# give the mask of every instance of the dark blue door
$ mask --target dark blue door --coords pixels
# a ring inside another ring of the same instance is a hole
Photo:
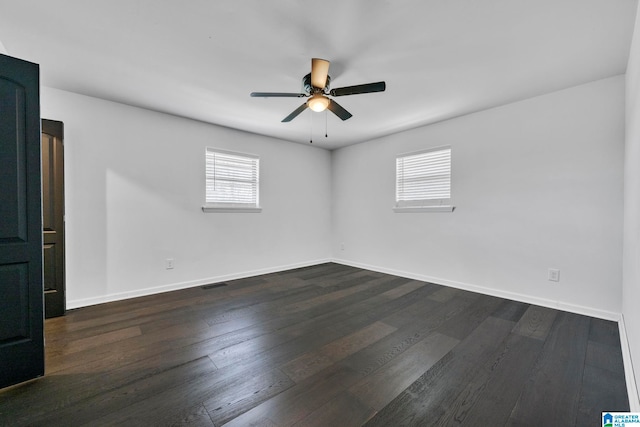
[[[44,375],[42,247],[41,180],[41,145],[39,99],[39,65],[6,56],[0,54],[0,388]]]

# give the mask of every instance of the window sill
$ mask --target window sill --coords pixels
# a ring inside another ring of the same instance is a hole
[[[427,206],[419,207],[393,207],[393,211],[397,213],[408,213],[429,212],[453,212],[456,208],[453,206]]]
[[[262,207],[222,207],[202,206],[202,211],[205,213],[259,213],[262,211]]]

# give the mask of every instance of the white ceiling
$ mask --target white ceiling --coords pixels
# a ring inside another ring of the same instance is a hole
[[[331,149],[625,72],[638,0],[327,0],[323,1],[293,0],[100,0],[0,0],[0,43],[10,55],[41,64],[41,84],[48,86],[306,144],[313,128],[313,144]],[[312,56],[331,60],[332,88],[385,80],[387,92],[341,97],[337,101],[354,115],[344,123],[332,114],[305,112],[288,124],[280,121],[305,100],[297,98],[249,98],[251,91],[299,92],[302,77],[309,72]],[[325,139],[325,116],[329,135]]]

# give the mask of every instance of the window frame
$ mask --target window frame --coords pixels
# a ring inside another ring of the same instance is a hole
[[[455,209],[452,198],[452,157],[453,151],[451,145],[445,145],[396,155],[396,165],[395,178],[396,182],[395,189],[395,204],[393,210],[398,213],[415,212],[451,212]],[[438,151],[449,151],[448,178],[449,178],[448,185],[448,197],[438,198],[431,198],[408,200],[400,200],[401,185],[400,166],[399,160],[408,158]]]
[[[206,213],[217,212],[244,213],[259,213],[262,209],[259,204],[260,200],[260,157],[257,155],[215,148],[207,146],[205,149],[205,202],[201,210]],[[208,202],[209,197],[208,190],[208,183],[212,178],[215,180],[215,174],[213,178],[208,171],[209,159],[210,153],[231,156],[238,157],[247,160],[255,161],[255,165],[251,167],[255,169],[255,180],[250,182],[255,186],[255,203],[248,203],[235,201],[225,202]]]

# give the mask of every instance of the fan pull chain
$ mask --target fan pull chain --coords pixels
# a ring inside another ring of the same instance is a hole
[[[327,125],[328,119],[327,120],[328,113],[327,115],[327,110],[325,110],[325,138],[329,137],[328,136],[327,131]]]
[[[309,110],[310,122],[310,144],[314,143],[313,142],[312,140],[313,130],[313,114],[311,110]]]

